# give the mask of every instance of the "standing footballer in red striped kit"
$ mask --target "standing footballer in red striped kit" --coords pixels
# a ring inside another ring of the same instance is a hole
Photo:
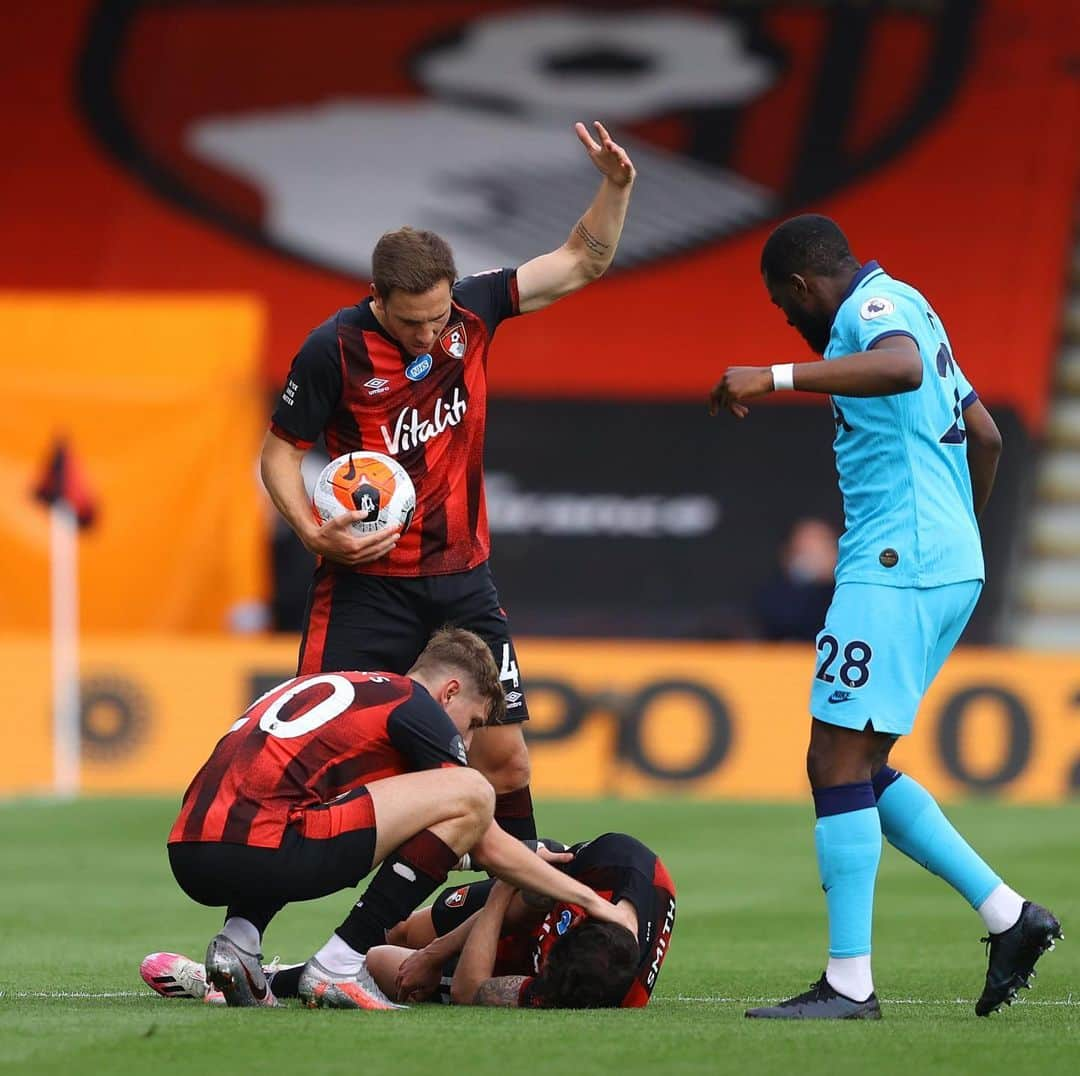
[[[300,673],[366,668],[405,672],[435,629],[447,623],[473,630],[489,644],[498,665],[506,696],[507,721],[477,733],[470,759],[496,789],[496,820],[515,837],[534,837],[529,760],[521,725],[528,715],[509,627],[487,563],[490,545],[483,482],[487,355],[495,330],[503,319],[541,309],[601,277],[612,261],[622,230],[635,174],[632,162],[599,122],[594,124],[598,142],[580,122],[575,133],[603,178],[595,198],[561,247],[518,266],[458,279],[449,245],[434,233],[404,228],[383,235],[373,251],[371,297],[334,315],[312,332],[295,358],[262,451],[262,476],[276,507],[319,561],[310,592],[299,665]],[[319,525],[313,519],[301,475],[301,459],[321,434],[332,457],[360,449],[390,454],[407,469],[417,490],[417,509],[409,531],[356,536],[349,529],[359,512]]]

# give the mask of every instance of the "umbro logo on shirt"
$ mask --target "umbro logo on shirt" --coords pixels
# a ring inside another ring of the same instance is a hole
[[[365,382],[363,386],[366,389],[369,396],[374,396],[388,391],[390,383],[387,379],[375,377]]]

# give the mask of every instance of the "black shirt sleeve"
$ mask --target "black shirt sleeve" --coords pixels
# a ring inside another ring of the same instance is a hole
[[[311,332],[293,360],[284,389],[272,418],[272,428],[275,433],[299,447],[310,447],[319,437],[333,413],[341,396],[343,385],[335,318],[331,318]]]
[[[432,922],[438,937],[445,935],[467,920],[471,915],[483,908],[494,883],[492,879],[459,886],[451,886],[444,889],[431,904]]]
[[[392,745],[408,759],[413,770],[435,769],[444,766],[466,766],[468,762],[463,740],[450,718],[421,685],[414,683],[412,695],[393,710],[387,721],[387,731]]]
[[[497,326],[504,320],[520,313],[516,276],[517,269],[504,268],[491,270],[460,279],[453,287],[453,301],[478,316],[486,323],[489,335],[493,335]]]

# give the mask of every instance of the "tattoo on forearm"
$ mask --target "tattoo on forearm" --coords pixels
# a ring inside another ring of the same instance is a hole
[[[576,234],[580,237],[592,254],[600,256],[604,255],[609,250],[611,245],[603,242],[590,232],[583,221],[579,221],[575,229]]]
[[[475,996],[474,1005],[481,1006],[492,1006],[517,1007],[521,987],[525,980],[526,976],[507,976],[485,980],[480,986]]]

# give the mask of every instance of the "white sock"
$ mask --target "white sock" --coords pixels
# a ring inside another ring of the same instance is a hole
[[[977,909],[990,934],[1000,934],[1016,924],[1022,911],[1024,898],[1003,883],[1000,883]]]
[[[833,989],[848,998],[858,1002],[865,1001],[874,991],[871,970],[871,956],[867,954],[848,958],[829,957],[826,973],[826,979]]]
[[[320,950],[314,954],[314,958],[325,968],[334,974],[345,975],[355,974],[364,964],[364,956],[351,947],[334,932]]]
[[[256,954],[261,953],[261,938],[255,925],[248,920],[240,917],[229,917],[226,921],[221,932],[239,947],[249,953]]]

